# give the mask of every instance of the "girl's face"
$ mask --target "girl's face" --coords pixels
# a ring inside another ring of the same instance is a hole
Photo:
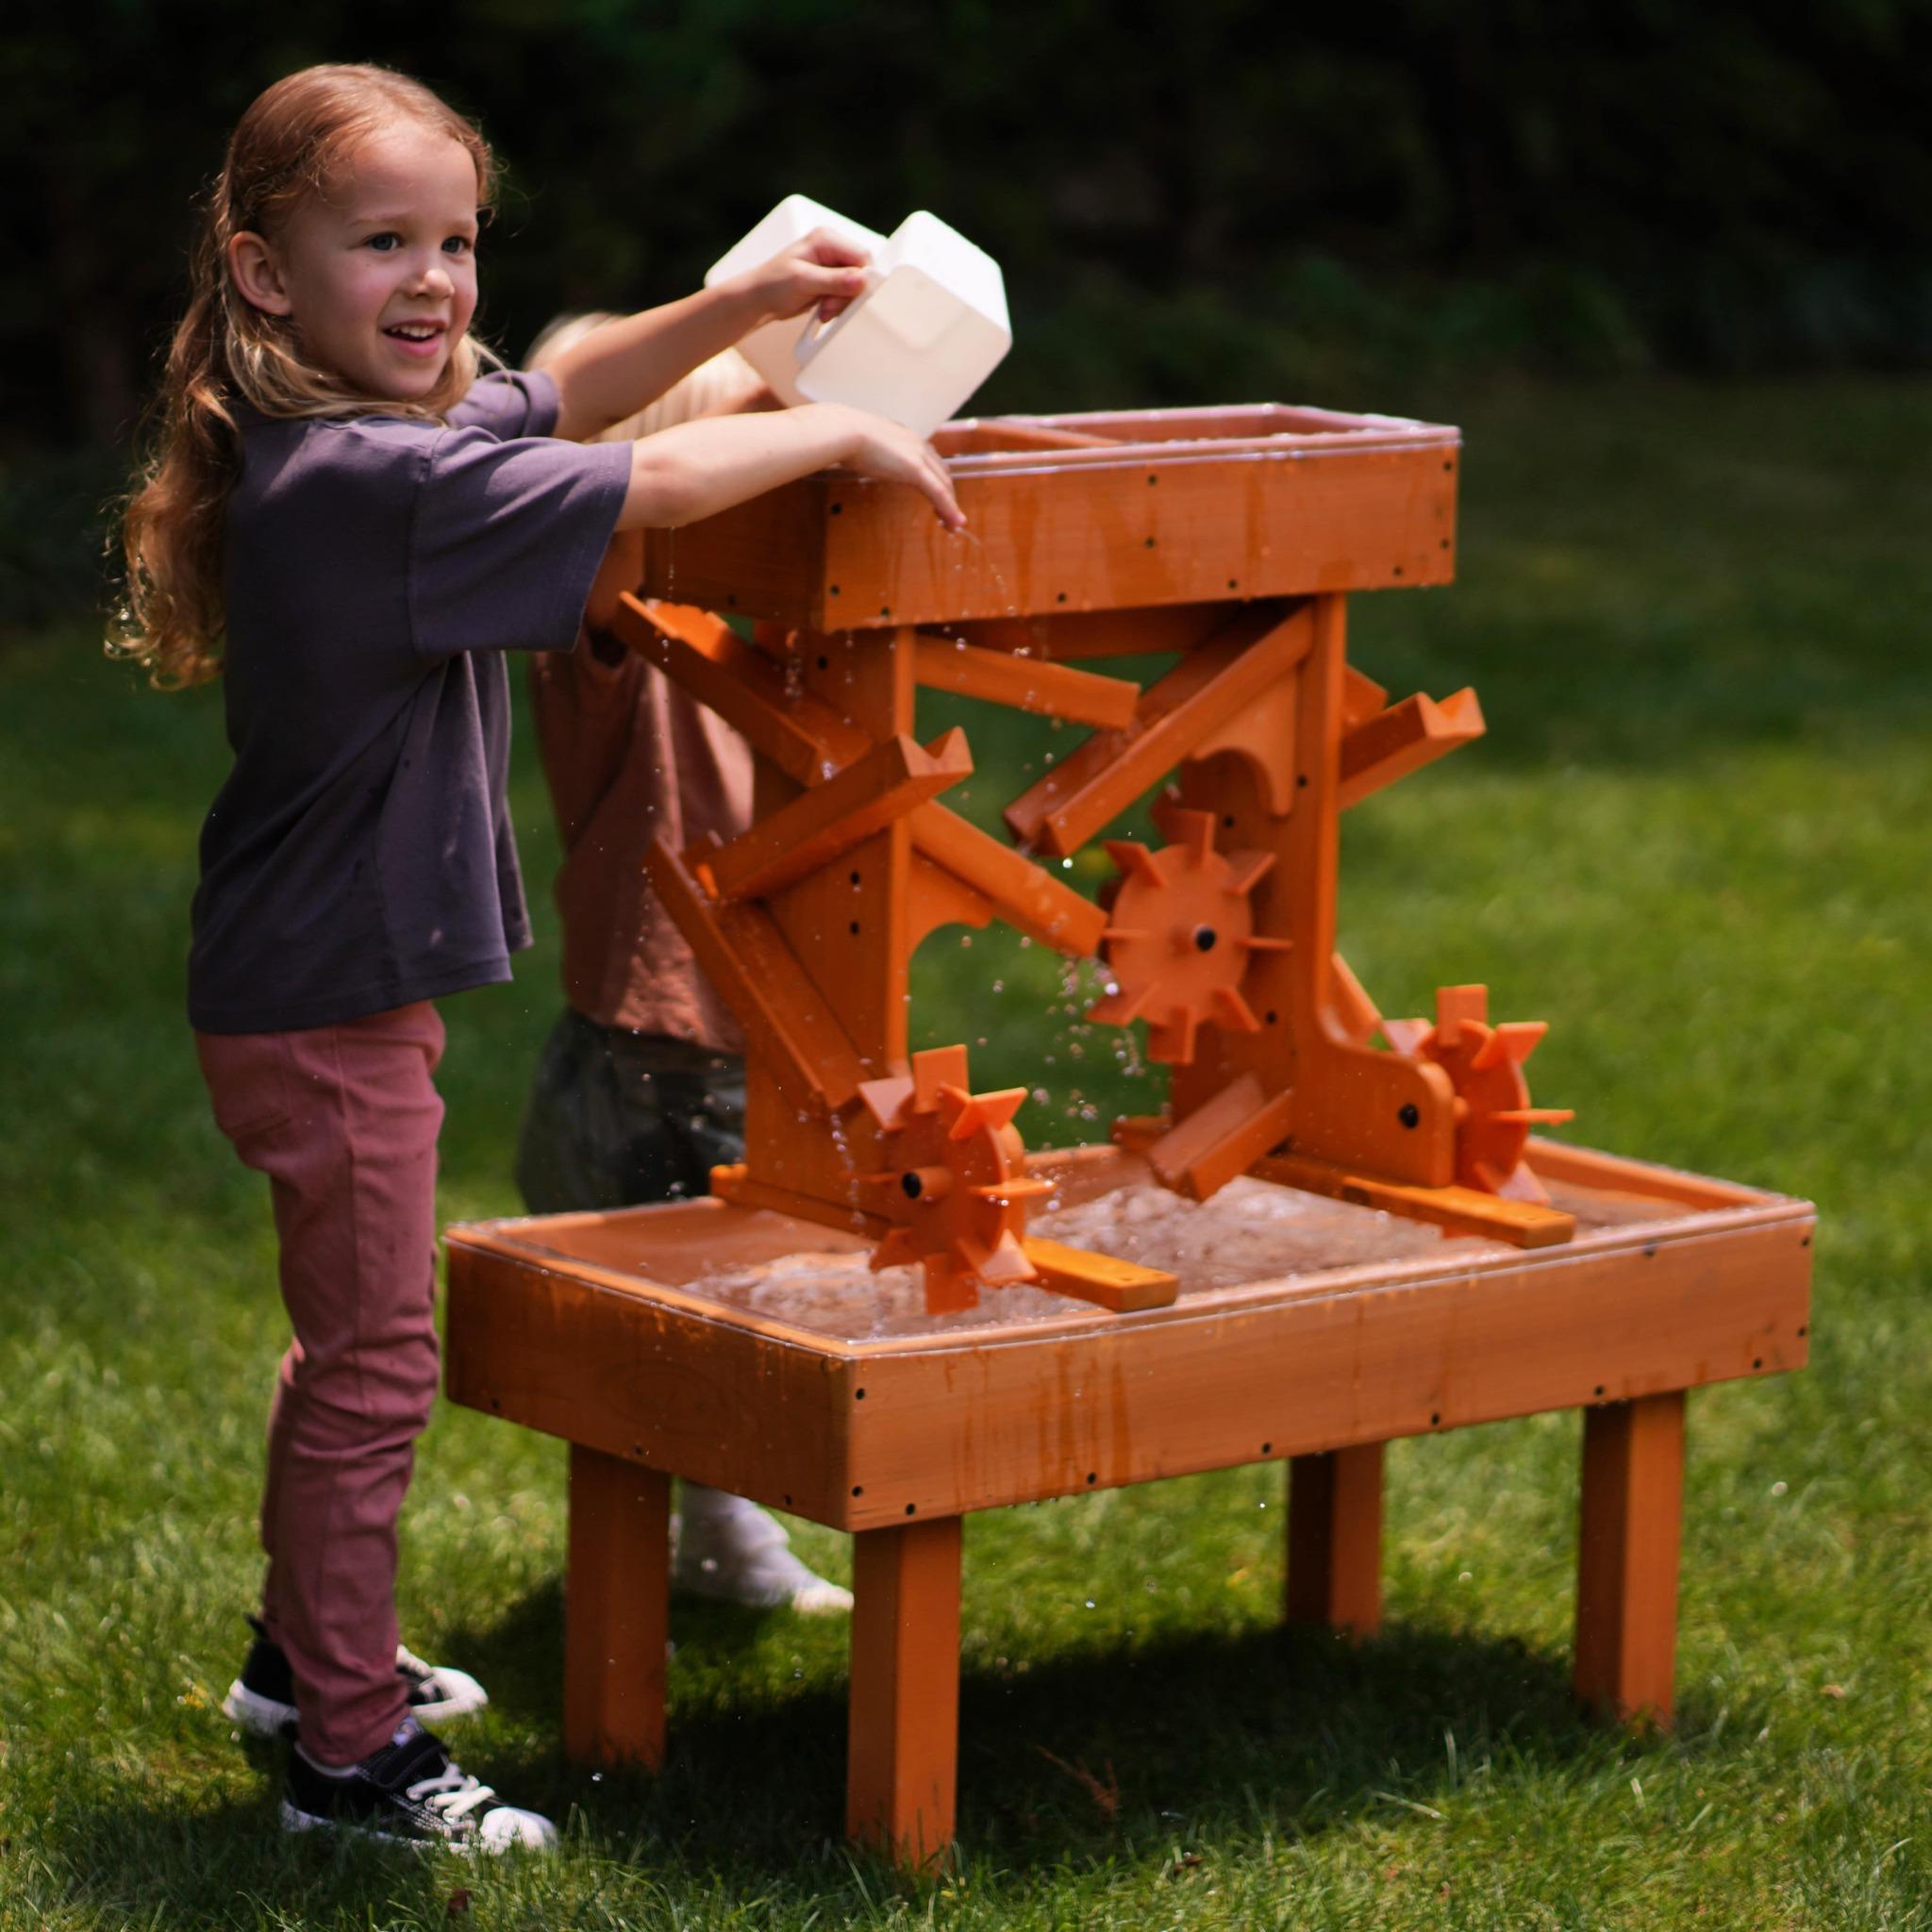
[[[441,132],[405,123],[366,140],[338,166],[326,196],[310,197],[292,212],[275,238],[240,233],[229,243],[230,271],[242,294],[258,309],[292,319],[309,354],[363,393],[391,401],[415,401],[434,391],[470,324],[475,307],[476,175],[471,156],[460,143]]]

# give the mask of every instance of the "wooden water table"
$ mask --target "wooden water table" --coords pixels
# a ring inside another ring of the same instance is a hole
[[[847,1822],[852,1836],[916,1864],[940,1855],[954,1831],[961,1521],[972,1511],[1259,1460],[1290,1463],[1286,1615],[1363,1634],[1378,1624],[1383,1445],[1391,1439],[1564,1407],[1585,1410],[1574,1682],[1585,1703],[1624,1720],[1670,1720],[1686,1391],[1806,1361],[1813,1209],[1806,1203],[1534,1137],[1567,1112],[1532,1105],[1524,1070],[1543,1024],[1491,1020],[1482,986],[1441,988],[1432,1019],[1386,1019],[1334,949],[1340,814],[1484,729],[1474,692],[1394,701],[1346,658],[1348,593],[1447,582],[1453,573],[1458,433],[1416,422],[1275,407],[958,423],[940,435],[973,534],[948,536],[912,491],[824,474],[688,528],[614,546],[591,618],[743,733],[758,760],[755,824],[738,840],[651,856],[651,882],[747,1036],[747,1155],[700,1202],[462,1226],[449,1231],[448,1393],[572,1443],[564,1728],[574,1758],[657,1764],[663,1754],[669,1478],[682,1474],[855,1534]],[[1146,1026],[1148,1058],[1169,1068],[1167,1110],[1117,1123],[1107,1145],[1029,1154],[1018,1127],[1025,1090],[974,1092],[964,1045],[910,1053],[908,961],[933,930],[998,920],[1107,974],[1091,1020]],[[1088,724],[1091,734],[1006,808],[1006,841],[951,812],[941,794],[974,769],[966,734],[913,735],[922,686]],[[1161,843],[1109,841],[1115,874],[1095,904],[1062,883],[1058,867],[1152,791]],[[1146,687],[1091,663],[1155,653],[1174,663]],[[758,620],[749,641],[713,612]]]

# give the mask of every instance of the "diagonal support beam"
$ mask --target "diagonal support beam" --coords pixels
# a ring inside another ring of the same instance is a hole
[[[784,674],[764,653],[746,643],[711,613],[625,594],[620,598],[609,634],[656,666],[689,694],[713,710],[797,783],[810,788],[870,749],[869,736],[820,698],[788,690]]]
[[[772,1074],[786,1100],[803,1112],[832,1113],[855,1099],[867,1072],[855,1046],[770,915],[753,904],[712,905],[675,852],[658,839],[647,856],[646,867],[654,891],[744,1031],[750,1048]]]
[[[1139,686],[1130,680],[1099,675],[1041,659],[965,643],[921,638],[915,645],[915,678],[923,687],[1104,727],[1124,728],[1132,722],[1141,693]]]
[[[1062,858],[1070,856],[1298,663],[1313,643],[1314,626],[1310,608],[1268,602],[1249,607],[1141,694],[1133,724],[1122,731],[1098,731],[1007,808],[1006,819],[1015,840]]]
[[[1003,918],[1025,935],[1073,958],[1090,957],[1097,952],[1108,921],[1105,911],[1027,859],[938,803],[919,806],[908,817],[915,848],[991,903]]]
[[[970,774],[974,768],[964,731],[956,728],[926,749],[904,734],[894,734],[824,783],[802,793],[727,843],[687,851],[686,861],[714,899],[733,901],[762,897],[814,872]]]
[[[1293,1106],[1292,1089],[1267,1094],[1257,1074],[1241,1074],[1146,1148],[1147,1158],[1160,1182],[1189,1198],[1204,1202],[1287,1138],[1292,1126]]]
[[[1377,791],[1484,734],[1485,724],[1474,690],[1466,688],[1438,702],[1419,693],[1348,728],[1341,743],[1339,804],[1344,810]]]

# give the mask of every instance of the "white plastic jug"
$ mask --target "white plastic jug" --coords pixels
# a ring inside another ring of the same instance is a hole
[[[823,224],[869,249],[875,272],[872,287],[830,322],[820,324],[813,315],[760,328],[740,346],[781,398],[841,403],[874,411],[925,437],[954,414],[1009,350],[1011,336],[1001,272],[992,258],[929,211],[910,214],[886,241],[802,196],[791,196],[713,268],[706,282],[756,264]],[[779,358],[789,349],[791,368]]]
[[[704,278],[706,286],[758,266],[822,226],[863,253],[875,264],[888,247],[887,239],[803,194],[789,194],[741,240],[712,266]],[[798,386],[797,345],[815,321],[813,310],[802,315],[763,325],[741,340],[737,347],[769,387],[789,406],[807,400]]]

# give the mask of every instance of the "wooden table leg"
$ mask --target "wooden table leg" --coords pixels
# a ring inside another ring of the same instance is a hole
[[[566,1754],[575,1762],[602,1765],[635,1763],[656,1770],[663,1760],[669,1580],[669,1476],[636,1463],[574,1444],[570,1450],[568,1568],[566,1604],[564,1726]]]
[[[847,1835],[913,1868],[930,1864],[946,1851],[953,1838],[958,1740],[961,1519],[952,1516],[857,1533],[854,1538],[854,1607],[852,1616],[847,1807]]]
[[[1380,1581],[1384,1445],[1379,1442],[1291,1458],[1286,1612],[1290,1624],[1325,1625],[1357,1638],[1374,1634],[1381,1622]]]
[[[1681,1391],[1587,1409],[1585,1417],[1574,1670],[1575,1693],[1591,1709],[1618,1720],[1668,1726],[1672,1719],[1681,1517],[1685,1397]]]

